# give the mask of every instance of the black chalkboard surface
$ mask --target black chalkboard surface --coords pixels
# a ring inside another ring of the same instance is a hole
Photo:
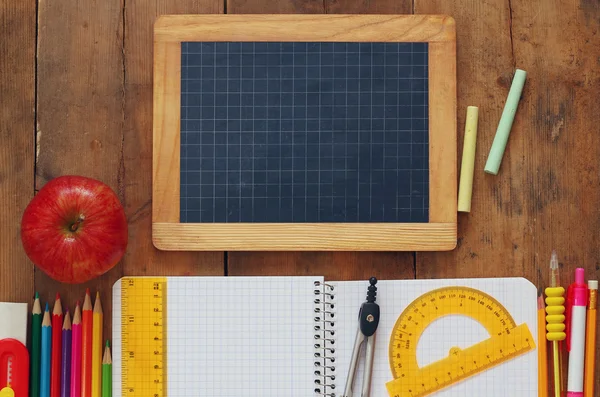
[[[180,223],[273,223],[384,222],[425,223],[429,221],[429,113],[428,42],[222,42],[181,42],[180,186]]]

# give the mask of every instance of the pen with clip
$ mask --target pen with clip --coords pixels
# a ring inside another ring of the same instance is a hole
[[[567,393],[567,397],[583,397],[584,366],[585,344],[586,315],[586,311],[588,296],[588,291],[585,283],[584,268],[577,268],[575,272],[575,282],[569,286],[567,293],[567,346],[569,353]]]

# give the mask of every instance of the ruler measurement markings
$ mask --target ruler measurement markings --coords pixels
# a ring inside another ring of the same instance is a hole
[[[433,393],[527,352],[534,348],[533,338],[526,324],[517,325],[503,306],[492,297],[480,291],[465,287],[446,287],[425,293],[410,304],[404,311],[396,322],[390,341],[390,365],[394,379],[387,384],[389,394],[393,397],[406,395],[420,397]],[[422,333],[427,326],[440,317],[454,314],[461,314],[471,317],[483,325],[490,334],[490,338],[465,349],[452,348],[447,357],[419,369],[416,359],[416,347]],[[406,380],[413,381],[409,385]],[[419,323],[414,318],[419,318]]]
[[[123,362],[122,371],[122,395],[129,397],[166,397],[165,373],[166,369],[165,336],[166,331],[165,322],[166,278],[136,278],[136,279],[122,279],[122,316],[123,334],[122,357]]]

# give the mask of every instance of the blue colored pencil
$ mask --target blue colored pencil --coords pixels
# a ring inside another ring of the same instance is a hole
[[[52,330],[51,320],[48,303],[46,306],[42,324],[41,362],[40,369],[40,397],[50,397],[50,378],[51,356]]]
[[[62,351],[61,374],[61,397],[70,397],[70,389],[71,367],[71,355],[72,333],[71,319],[68,311],[67,310],[64,320],[62,331]]]

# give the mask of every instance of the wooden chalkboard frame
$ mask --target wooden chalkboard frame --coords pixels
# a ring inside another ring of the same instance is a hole
[[[154,245],[161,250],[190,251],[261,250],[282,251],[301,250],[324,251],[439,251],[455,249],[457,233],[456,86],[456,37],[454,20],[450,17],[438,15],[171,15],[159,17],[154,28],[153,188],[152,219],[152,237]],[[429,42],[429,223],[180,223],[180,141],[181,41],[280,41],[411,42]]]

